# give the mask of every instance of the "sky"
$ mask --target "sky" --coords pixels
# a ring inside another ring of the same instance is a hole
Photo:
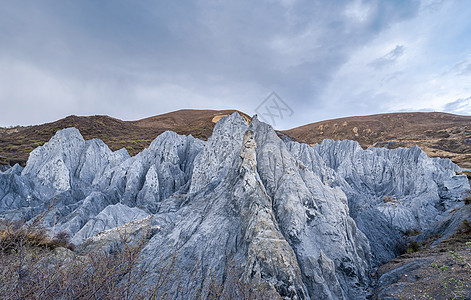
[[[411,111],[441,111],[471,116],[471,2],[464,0],[386,0],[382,1],[356,0],[351,1],[331,0],[188,1],[60,0],[0,0],[0,126],[29,125],[54,121],[69,115],[107,115],[124,120],[135,120],[180,109],[238,109],[250,115],[257,114],[278,129],[286,129],[322,120],[348,116]]]

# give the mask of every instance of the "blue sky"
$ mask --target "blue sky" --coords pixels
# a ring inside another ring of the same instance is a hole
[[[71,114],[80,115],[105,114],[125,120],[133,120],[184,108],[217,109],[235,108],[252,115],[271,92],[276,92],[293,113],[276,119],[275,128],[285,129],[320,120],[346,116],[405,111],[442,111],[471,115],[471,3],[460,0],[435,1],[392,0],[384,1],[308,1],[301,0],[229,1],[73,0],[13,1],[0,0],[0,126],[37,124],[56,120]]]

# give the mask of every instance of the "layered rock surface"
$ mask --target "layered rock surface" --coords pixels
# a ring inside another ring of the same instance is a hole
[[[146,150],[131,158],[124,149],[113,152],[100,140],[85,141],[76,128],[61,130],[47,143],[33,151],[24,170],[17,166],[0,174],[0,214],[4,217],[30,219],[50,206],[45,218],[46,224],[55,230],[68,230],[76,243],[90,244],[99,232],[144,218],[146,226],[154,228],[142,253],[146,261],[159,261],[179,253],[176,263],[183,278],[188,278],[187,296],[213,279],[224,282],[229,265],[241,269],[241,280],[262,284],[288,299],[364,299],[370,282],[369,269],[395,256],[399,237],[408,230],[425,229],[433,222],[442,218],[451,210],[461,205],[459,201],[469,187],[466,175],[455,175],[458,168],[448,160],[430,159],[418,148],[389,150],[385,149],[363,149],[354,141],[327,141],[313,147],[279,138],[272,128],[254,118],[249,126],[244,118],[235,113],[222,119],[216,124],[213,134],[206,142],[187,136],[166,132],[158,136]],[[168,290],[175,295],[182,292],[170,284]],[[195,265],[201,274],[194,279]],[[107,239],[116,235],[105,234]]]

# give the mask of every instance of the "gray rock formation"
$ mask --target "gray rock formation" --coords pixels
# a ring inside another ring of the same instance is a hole
[[[373,287],[372,299],[417,299],[421,298],[440,299],[451,298],[471,299],[471,289],[464,284],[459,294],[453,294],[460,289],[451,288],[452,280],[448,283],[450,287],[444,288],[443,283],[451,277],[466,283],[467,267],[461,259],[454,259],[450,252],[451,249],[458,256],[466,258],[469,253],[469,249],[465,244],[469,235],[471,215],[471,205],[467,205],[453,211],[446,217],[434,223],[422,233],[408,237],[407,243],[414,248],[410,242],[419,242],[415,245],[420,245],[420,251],[415,253],[408,253],[391,260],[376,271],[378,281]],[[445,265],[447,269],[438,269]]]
[[[158,261],[178,255],[176,263],[183,282],[189,282],[184,297],[192,297],[192,291],[207,286],[212,279],[224,282],[229,267],[239,268],[242,280],[260,284],[288,299],[364,299],[370,281],[369,272],[370,268],[393,257],[400,236],[408,230],[424,229],[460,205],[461,194],[470,188],[465,176],[455,175],[459,168],[448,160],[430,159],[418,148],[389,150],[385,149],[363,149],[354,141],[327,141],[313,147],[279,138],[272,128],[254,118],[250,124],[235,113],[222,119],[216,124],[213,134],[207,142],[168,131],[157,137],[148,148],[132,158],[124,149],[113,152],[100,140],[84,141],[77,129],[69,128],[58,132],[49,142],[33,151],[24,170],[16,166],[0,174],[0,216],[30,219],[50,206],[44,219],[45,223],[55,230],[67,230],[73,234],[73,241],[85,249],[97,243],[113,244],[119,237],[117,226],[131,226],[133,232],[141,232],[145,226],[152,228],[142,253],[144,260],[156,266]],[[180,288],[169,283],[168,289],[171,294],[183,293]],[[195,278],[195,267],[200,274]]]
[[[93,237],[102,232],[113,228],[120,227],[130,222],[143,219],[149,215],[149,214],[136,207],[129,207],[118,202],[117,204],[108,206],[104,209],[95,217],[89,218],[85,225],[75,234],[72,240],[73,244],[80,244],[89,237]]]
[[[291,152],[309,169],[318,174],[325,184],[335,187],[340,187],[347,196],[350,215],[356,222],[357,226],[375,243],[370,243],[375,264],[383,263],[395,256],[398,251],[396,245],[400,236],[408,231],[419,231],[425,229],[432,223],[446,215],[454,209],[463,205],[460,201],[470,186],[465,175],[455,175],[459,168],[447,159],[430,158],[418,147],[390,150],[382,148],[370,148],[364,151],[357,142],[324,140],[321,145],[310,146],[293,142],[287,142]]]
[[[423,243],[431,239],[437,238],[429,245],[432,249],[440,243],[447,240],[453,235],[461,231],[462,230],[467,231],[471,226],[471,205],[466,205],[461,208],[457,210],[453,211],[447,216],[445,218],[441,219],[433,224],[423,232],[413,238],[416,242]]]
[[[430,266],[434,259],[428,258],[424,258],[422,259],[417,259],[403,265],[388,272],[382,276],[379,280],[377,284],[378,287],[376,291],[374,299],[399,299],[398,294],[409,287],[403,282],[399,282],[400,279],[408,276],[412,277],[408,280],[413,281],[415,276],[409,275],[417,270],[419,270],[425,266]]]

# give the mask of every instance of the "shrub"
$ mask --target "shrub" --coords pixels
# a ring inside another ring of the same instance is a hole
[[[414,230],[408,229],[405,233],[405,235],[409,237],[413,236],[417,236],[417,235],[421,234],[421,231],[417,229],[412,229]]]
[[[0,252],[7,253],[14,251],[19,251],[20,248],[27,247],[47,247],[50,241],[50,240],[45,229],[34,222],[30,224],[26,225],[23,221],[0,220]]]
[[[183,282],[182,271],[176,268],[178,253],[159,261],[143,261],[140,254],[147,242],[148,232],[143,232],[142,238],[134,242],[124,233],[120,238],[120,246],[107,251],[99,247],[86,253],[81,254],[62,248],[64,246],[72,250],[69,233],[63,231],[56,234],[52,239],[48,237],[47,232],[37,221],[27,224],[21,221],[1,220],[0,225],[0,299],[164,299],[175,298],[168,294],[168,287],[178,287],[179,295],[194,295],[193,299],[278,299],[279,297],[275,292],[262,285],[247,283],[241,280],[242,270],[235,267],[232,261],[227,261],[226,277],[223,282],[215,277],[211,271],[201,287],[191,291],[186,287],[196,286],[202,277],[200,265],[196,262],[189,282]]]
[[[70,242],[71,237],[70,233],[65,231],[61,231],[56,234],[55,235],[52,240],[51,243],[55,247],[63,247],[73,251],[75,250],[75,246],[74,244]]]
[[[471,223],[466,219],[464,219],[460,225],[459,230],[460,233],[470,234],[471,232]]]
[[[420,250],[420,246],[418,242],[414,241],[413,240],[410,244],[408,249],[410,249],[413,251],[411,252],[416,252]]]
[[[126,242],[123,246],[111,253],[99,249],[84,255],[79,255],[69,250],[59,250],[63,246],[73,249],[70,243],[70,234],[66,232],[59,232],[50,240],[44,227],[27,225],[20,221],[2,220],[0,227],[1,247],[0,260],[0,299],[122,299],[149,299],[156,291],[155,287],[146,283],[147,270],[140,260],[139,254],[144,245],[142,241],[135,245],[131,245]]]

